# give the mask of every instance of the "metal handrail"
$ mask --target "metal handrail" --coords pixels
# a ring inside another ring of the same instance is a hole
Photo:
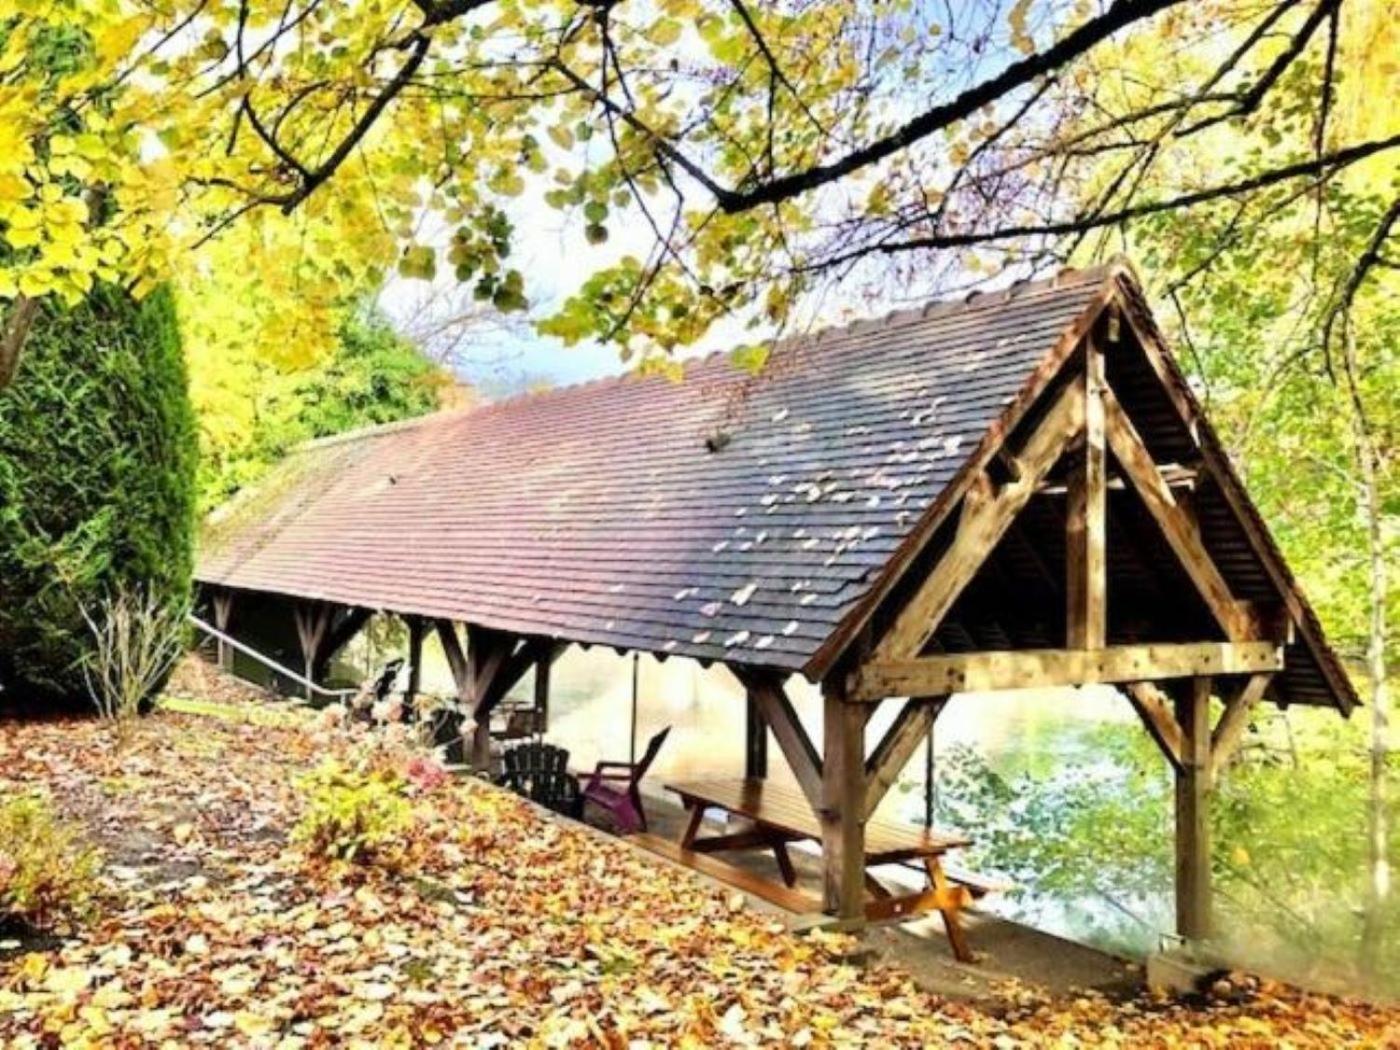
[[[340,701],[357,694],[358,690],[352,689],[331,690],[323,687],[299,673],[262,654],[191,613],[187,615],[190,623],[213,639],[227,645],[273,671],[291,680],[308,691]]]

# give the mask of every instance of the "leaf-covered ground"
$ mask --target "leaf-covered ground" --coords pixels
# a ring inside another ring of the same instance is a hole
[[[1400,1012],[1240,980],[1229,997],[1189,1006],[1150,1000],[1124,1004],[1091,997],[997,1009],[945,1002],[920,991],[898,970],[862,970],[840,962],[838,940],[790,935],[769,915],[690,880],[613,840],[547,819],[494,789],[456,783],[422,788],[413,800],[417,822],[399,875],[374,869],[347,881],[309,863],[287,837],[301,804],[293,780],[329,752],[352,747],[346,734],[264,708],[212,706],[201,714],[163,712],[144,721],[121,749],[104,726],[88,721],[0,725],[0,790],[39,790],[85,827],[107,856],[96,915],[53,940],[0,939],[0,1046],[671,1046],[1161,1046],[1322,1047],[1400,1045]]]

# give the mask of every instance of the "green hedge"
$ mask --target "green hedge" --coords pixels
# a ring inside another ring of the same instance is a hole
[[[174,304],[170,291],[161,288],[138,303],[121,290],[101,286],[76,308],[49,302],[35,321],[14,384],[0,392],[0,681],[11,699],[44,703],[83,701],[87,697],[81,664],[89,648],[89,633],[81,612],[120,587],[136,586],[182,602],[190,590],[195,499],[196,437]]]

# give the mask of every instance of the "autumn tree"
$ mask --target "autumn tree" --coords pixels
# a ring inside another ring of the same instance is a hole
[[[1400,131],[1338,136],[1333,118],[1344,73],[1338,43],[1377,0],[1100,0],[991,0],[955,5],[843,0],[757,5],[744,0],[660,0],[652,4],[510,0],[117,0],[110,3],[0,2],[0,233],[13,254],[0,273],[0,294],[12,301],[0,347],[0,382],[12,371],[35,298],[82,296],[93,279],[115,272],[138,285],[161,273],[173,256],[237,224],[294,222],[313,242],[246,258],[250,273],[296,274],[300,300],[327,300],[394,267],[417,277],[448,271],[502,311],[524,308],[531,289],[512,263],[514,199],[527,196],[577,215],[587,240],[599,245],[622,228],[645,231],[639,249],[596,269],[545,328],[564,339],[603,338],[644,356],[697,340],[720,317],[773,329],[789,323],[806,295],[830,280],[908,281],[913,290],[1012,266],[1024,271],[1058,264],[1098,230],[1126,232],[1153,216],[1309,193],[1370,158],[1393,164]],[[1139,38],[1162,42],[1162,57],[1197,56],[1185,80],[1146,83],[1125,76],[1118,45]],[[1373,233],[1382,249],[1355,259],[1358,281],[1385,265],[1397,206],[1384,209]],[[1216,157],[1209,167],[1178,167],[1183,143]],[[1227,152],[1236,131],[1258,134],[1262,147],[1246,154]],[[1393,62],[1367,87],[1382,98],[1397,78]]]
[[[1223,199],[1182,214],[1164,214],[1139,221],[1122,240],[1144,264],[1152,292],[1166,304],[1175,342],[1273,528],[1319,605],[1330,632],[1365,684],[1371,725],[1369,795],[1365,811],[1354,815],[1368,842],[1360,949],[1363,962],[1375,968],[1391,896],[1388,782],[1395,766],[1389,731],[1389,677],[1398,653],[1393,629],[1400,603],[1389,568],[1396,558],[1400,417],[1395,392],[1400,385],[1400,283],[1391,246],[1400,211],[1400,183],[1393,157],[1378,155],[1335,174],[1277,186],[1250,199]],[[1297,132],[1310,131],[1315,154],[1400,130],[1400,115],[1374,104],[1377,89],[1393,79],[1400,35],[1391,4],[1349,4],[1346,22],[1331,12],[1316,63],[1295,68],[1273,88]],[[1245,122],[1223,128],[1224,147],[1206,151],[1189,142],[1175,146],[1171,165],[1200,178],[1224,156],[1258,157],[1277,149],[1282,126]],[[1203,62],[1199,55],[1170,55],[1166,38],[1126,42],[1114,57],[1140,90],[1159,91]],[[1106,246],[1086,242],[1085,255]],[[1105,162],[1105,180],[1113,177],[1112,162]]]

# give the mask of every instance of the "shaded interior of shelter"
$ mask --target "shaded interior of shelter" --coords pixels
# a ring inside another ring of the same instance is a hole
[[[1200,470],[1197,446],[1133,335],[1128,332],[1105,360],[1106,378],[1155,461],[1174,482],[1173,493],[1192,513],[1205,546],[1235,597],[1252,603],[1285,647],[1285,672],[1275,676],[1267,695],[1274,702],[1333,706],[1334,694],[1312,648],[1286,628],[1287,615],[1279,590],[1227,499],[1207,471]],[[1067,450],[949,610],[924,649],[925,655],[1063,648],[1067,634],[1066,555],[1067,483],[1074,452]],[[1227,641],[1224,632],[1109,449],[1106,520],[1106,640],[1109,645]],[[947,551],[956,535],[958,515],[949,515],[886,602],[873,618],[872,636],[877,637]],[[1072,374],[1071,368],[1024,419],[1020,429],[1032,432]],[[995,459],[989,469],[1004,476],[1012,467]]]

